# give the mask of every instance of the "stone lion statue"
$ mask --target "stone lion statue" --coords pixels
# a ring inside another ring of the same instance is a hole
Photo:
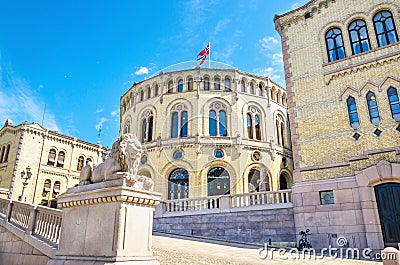
[[[141,144],[135,134],[128,133],[120,136],[114,143],[108,157],[105,161],[95,166],[94,166],[89,162],[86,166],[82,168],[80,175],[80,180],[79,185],[85,185],[93,183],[96,183],[113,179],[124,178],[132,185],[148,190],[152,190],[154,185],[153,181],[149,178],[145,176],[141,176],[137,175],[138,171],[138,168],[142,152]]]

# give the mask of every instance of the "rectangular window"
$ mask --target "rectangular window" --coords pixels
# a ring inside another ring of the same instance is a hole
[[[334,204],[334,197],[333,190],[328,190],[330,191],[321,191],[319,192],[320,196],[321,204],[322,205]]]

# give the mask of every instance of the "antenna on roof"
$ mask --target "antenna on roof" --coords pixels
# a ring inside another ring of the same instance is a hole
[[[45,116],[46,108],[46,104],[45,102],[44,109],[42,119],[41,125],[44,127],[43,125]]]
[[[98,131],[98,139],[97,144],[100,144],[101,142],[100,138],[101,134],[101,126],[100,124]]]

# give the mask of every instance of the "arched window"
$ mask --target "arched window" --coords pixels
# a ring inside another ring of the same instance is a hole
[[[214,77],[214,90],[220,90],[220,78],[218,77]]]
[[[279,185],[280,183],[279,188],[281,190],[285,190],[290,188],[290,184],[288,180],[288,178],[285,173],[281,173],[283,174],[280,174],[280,180]]]
[[[171,131],[171,137],[174,138],[183,137],[187,137],[188,135],[188,114],[186,106],[182,104],[178,104],[171,109],[172,114]]]
[[[259,192],[260,190],[261,179],[260,176],[260,170],[255,168],[253,168],[249,171],[248,176],[248,192]]]
[[[347,100],[347,105],[348,113],[349,117],[350,125],[353,129],[357,129],[359,126],[359,120],[356,103],[354,98],[350,96]]]
[[[169,176],[168,191],[168,199],[170,200],[177,199],[181,199],[188,198],[189,196],[189,176],[188,171],[182,168],[177,168],[171,172]]]
[[[125,124],[124,128],[123,133],[130,133],[130,121],[127,121]]]
[[[253,106],[249,106],[248,111],[246,115],[247,129],[249,139],[261,140],[261,121],[260,116],[261,118],[261,113],[257,107]]]
[[[3,163],[6,162],[8,162],[8,158],[10,149],[10,144],[8,144],[6,148],[5,154],[3,159]]]
[[[240,82],[241,92],[245,93],[245,91],[246,93],[245,84],[244,80],[241,80]]]
[[[157,83],[154,87],[154,96],[158,96],[159,92],[159,86]]]
[[[193,78],[189,78],[188,80],[187,89],[189,91],[193,91]]]
[[[86,160],[86,164],[91,163],[92,163],[92,159],[91,158],[87,158]]]
[[[153,139],[153,123],[154,119],[153,112],[151,111],[147,111],[143,114],[142,119],[142,142],[151,142]]]
[[[397,91],[394,87],[390,87],[387,91],[389,101],[391,110],[392,116],[395,121],[400,121],[400,104],[398,95]]]
[[[250,94],[254,94],[254,86],[252,82],[251,81],[249,88],[249,92]]]
[[[56,198],[60,193],[61,184],[60,181],[55,181],[53,188],[52,198]]]
[[[263,90],[262,84],[259,84],[257,87],[257,94],[258,96],[262,96],[262,88]]]
[[[150,99],[151,97],[151,89],[149,85],[147,88],[147,99]]]
[[[209,118],[209,132],[210,136],[227,136],[227,126],[226,107],[222,104],[218,102],[217,102],[210,105]]]
[[[82,167],[83,169],[84,163],[84,158],[83,156],[79,156],[77,166],[77,171],[81,171]]]
[[[0,163],[3,163],[5,151],[5,147],[4,145],[1,149]]]
[[[353,22],[352,22],[349,27],[349,32],[352,48],[352,50],[353,54],[357,54],[371,50],[370,49],[370,43],[367,30],[366,23],[362,20],[357,20]]]
[[[49,194],[51,190],[51,181],[50,179],[46,179],[44,183],[43,191],[42,193],[42,197],[44,197],[48,199]]]
[[[178,85],[177,92],[183,92],[183,80],[181,79],[178,81]]]
[[[231,81],[229,78],[225,78],[225,91],[230,91],[230,87]]]
[[[204,90],[209,90],[210,89],[209,84],[210,86],[209,79],[208,77],[204,77]]]
[[[392,13],[388,11],[381,11],[375,15],[373,20],[374,24],[375,31],[379,46],[379,47],[394,43],[398,41],[398,37],[395,26]]]
[[[61,150],[58,154],[57,163],[57,167],[61,167],[62,168],[64,167],[65,153],[62,151]]]
[[[285,130],[286,130],[285,126],[285,122],[284,118],[280,115],[277,115],[276,120],[276,127],[277,143],[278,145],[285,146],[286,143],[285,138]]]
[[[343,42],[341,29],[335,28],[330,30],[326,33],[325,38],[327,49],[328,54],[329,62],[335,61],[341,59],[345,57],[344,43]]]
[[[210,169],[207,174],[208,190],[208,196],[216,196],[221,195],[230,194],[230,179],[229,174],[224,168],[220,167],[215,167],[211,169]]]
[[[48,157],[48,160],[47,165],[53,166],[55,165],[56,155],[56,150],[54,149],[50,149]]]
[[[368,92],[367,97],[366,95],[367,101],[367,102],[370,118],[371,123],[375,124],[373,125],[378,125],[380,121],[380,117],[378,108],[375,94],[372,92]]]
[[[168,83],[167,88],[167,93],[172,93],[173,91],[173,82],[171,79]]]
[[[142,89],[140,92],[140,101],[143,101],[144,99],[144,92]]]

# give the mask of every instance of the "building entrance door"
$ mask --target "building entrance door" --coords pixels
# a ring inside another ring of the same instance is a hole
[[[375,192],[381,225],[385,247],[397,247],[397,245],[400,241],[400,184],[394,183],[387,183],[375,187]]]

